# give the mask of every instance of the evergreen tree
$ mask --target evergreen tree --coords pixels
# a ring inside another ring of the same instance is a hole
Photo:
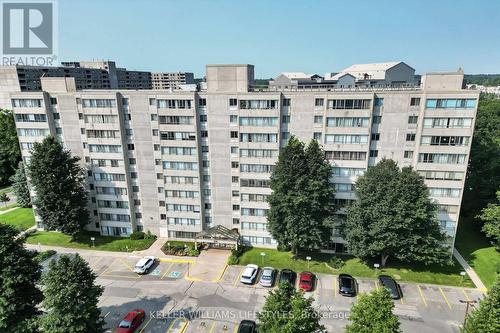
[[[85,260],[81,258],[78,254],[73,255],[63,255],[57,260],[52,260],[49,264],[49,270],[42,279],[44,287],[44,296],[43,307],[47,310],[48,314],[43,317],[41,326],[44,332],[57,333],[100,333],[104,332],[104,322],[100,310],[97,305],[99,298],[103,292],[103,287],[95,285],[96,276],[92,271]]]
[[[304,333],[317,332],[325,328],[319,323],[320,315],[312,306],[313,298],[305,298],[303,292],[299,292],[292,286],[288,283],[280,283],[277,289],[272,290],[268,295],[262,311],[257,314],[259,322],[259,332],[264,333]]]
[[[9,185],[9,179],[15,172],[17,166],[21,158],[21,154],[17,134],[14,118],[12,111],[0,109],[0,186]]]
[[[430,200],[428,190],[420,176],[410,167],[405,167],[401,171],[393,160],[384,159],[373,167],[369,167],[366,173],[356,181],[356,193],[358,200],[351,205],[348,210],[346,223],[343,229],[351,253],[363,259],[370,259],[380,256],[382,266],[385,266],[387,259],[392,256],[402,261],[411,262],[421,262],[426,264],[447,262],[450,256],[449,248],[445,245],[446,237],[440,228],[437,218],[437,206]]]
[[[392,313],[394,306],[394,304],[387,290],[383,288],[371,292],[371,294],[360,294],[357,302],[353,304],[349,318],[350,324],[347,325],[346,329],[346,333],[397,333],[401,332],[398,317]]]
[[[10,200],[8,195],[4,192],[0,193],[0,202],[4,203],[4,204]]]
[[[471,312],[466,319],[465,325],[460,332],[467,333],[496,333],[500,332],[500,277],[497,275],[497,279],[485,298],[479,302],[479,307]]]
[[[12,183],[13,192],[16,196],[17,204],[21,207],[31,207],[31,201],[30,194],[23,162],[19,162],[16,172],[10,179]]]
[[[58,230],[73,237],[88,223],[87,194],[85,187],[85,171],[79,165],[79,158],[71,156],[68,150],[63,149],[62,145],[53,137],[49,136],[41,142],[36,142],[33,147],[31,159],[28,167],[31,184],[35,188],[36,195],[33,202],[37,208],[38,213],[46,230]]]
[[[281,152],[277,163],[271,177],[271,188],[274,192],[267,198],[270,205],[268,216],[268,227],[271,234],[281,246],[291,247],[292,251],[296,255],[300,249],[315,249],[329,240],[332,234],[332,227],[329,222],[334,209],[333,205],[334,193],[333,187],[329,181],[332,169],[329,163],[325,160],[323,151],[316,141],[311,141],[307,148],[293,135],[289,140],[287,145]]]
[[[38,312],[36,307],[42,300],[42,292],[36,287],[41,275],[41,268],[38,263],[34,260],[35,253],[26,249],[23,244],[24,239],[18,236],[18,231],[8,225],[0,224],[0,328],[0,332],[15,333],[37,332],[36,316]]]

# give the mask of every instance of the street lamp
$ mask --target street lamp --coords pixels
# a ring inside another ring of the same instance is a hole
[[[91,237],[90,239],[92,242],[92,247],[95,247],[95,237]]]
[[[461,277],[461,283],[463,286],[465,275],[466,277],[466,273],[465,271],[461,271],[460,273]]]
[[[262,259],[262,266],[264,266],[264,258],[266,255],[266,253],[265,252],[261,252],[260,254]]]
[[[377,274],[378,270],[378,269],[380,266],[381,265],[377,263],[373,263],[375,264],[373,265],[375,269],[376,273],[377,275],[378,273]]]
[[[308,263],[308,271],[310,268],[310,262],[312,258],[309,256],[307,256],[306,259]]]
[[[466,323],[469,310],[469,306],[474,306],[472,305],[478,302],[474,300],[459,300],[460,303],[465,303],[466,305],[466,310],[463,325],[464,329],[466,324]]]

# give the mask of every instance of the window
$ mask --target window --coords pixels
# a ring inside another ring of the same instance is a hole
[[[334,176],[343,177],[360,176],[364,174],[365,170],[364,168],[357,168],[339,167],[334,167],[333,170],[333,174]]]
[[[207,122],[207,115],[201,115],[199,116],[200,122]]]
[[[333,100],[328,100],[327,108],[330,109],[370,109],[371,105],[371,100],[369,99],[331,99]]]
[[[240,156],[243,157],[248,157],[267,158],[271,158],[278,157],[278,150],[270,149],[240,149]]]
[[[191,109],[192,100],[180,99],[175,100],[165,99],[159,99],[158,98],[157,103],[158,108],[179,109]]]
[[[278,104],[277,102],[279,101],[275,100],[240,100],[240,109],[277,109]]]
[[[230,148],[231,154],[236,155],[238,154],[238,147],[234,146],[231,146]]]
[[[476,99],[427,99],[426,102],[426,108],[431,109],[446,109],[467,108],[474,108],[476,104]]]
[[[424,118],[424,123],[423,121],[424,128],[470,128],[472,124],[472,118]]]
[[[290,135],[290,133],[288,132],[282,132],[281,135],[282,133],[281,137],[282,135],[282,140],[288,140]]]
[[[380,124],[381,122],[382,116],[376,115],[374,115],[373,118],[372,123],[375,124]]]
[[[317,124],[322,124],[323,122],[323,116],[314,116],[314,123]]]
[[[135,165],[136,163],[136,159],[134,158],[129,158],[129,164],[131,165]]]
[[[199,106],[206,106],[206,99],[204,98],[199,98],[198,101]]]
[[[238,218],[233,218],[232,221],[233,224],[239,224],[240,223],[240,219]]]
[[[239,135],[238,137],[238,132],[236,131],[231,131],[230,134],[230,138],[233,139],[238,139]]]
[[[116,101],[113,99],[83,99],[82,102],[82,107],[87,108],[87,107],[92,108],[105,108],[116,107]]]
[[[160,132],[160,139],[163,140],[168,140],[187,141],[192,141],[196,140],[196,136],[195,133],[191,132],[172,132],[168,131],[170,132]]]
[[[273,133],[240,133],[240,142],[277,142],[277,134]]]
[[[50,104],[53,105],[57,105],[57,98],[53,97],[51,97],[50,100]]]
[[[135,149],[135,145],[133,144],[127,144],[127,149],[130,150],[134,150]]]
[[[239,195],[240,195],[238,190],[233,190],[232,193],[232,197],[239,197]]]
[[[21,107],[28,108],[33,107],[33,108],[42,106],[42,99],[12,99],[12,106],[15,107]]]
[[[465,157],[467,156],[464,154],[457,154],[435,153],[422,153],[420,154],[419,155],[419,162],[425,163],[446,164],[464,164],[466,161]]]
[[[367,153],[365,152],[349,151],[326,151],[325,154],[325,158],[329,160],[366,160]]]
[[[418,116],[417,116],[411,115],[413,116],[409,116],[408,119],[408,124],[417,124],[418,120]]]
[[[204,130],[200,130],[202,131],[200,133],[202,138],[207,138],[208,136],[208,131]]]
[[[234,98],[230,98],[229,101],[229,106],[237,106],[238,104],[238,100]]]
[[[231,167],[234,168],[238,168],[239,166],[239,162],[235,161],[232,161],[231,163]]]
[[[252,187],[269,188],[270,186],[270,180],[262,179],[241,179],[240,182],[240,186],[243,187]]]
[[[47,120],[46,115],[44,114],[15,114],[15,121],[18,122],[46,122]],[[54,114],[54,119],[56,119],[55,115],[57,114]]]
[[[165,116],[161,115],[160,117],[159,115],[159,120],[160,124],[165,124],[184,125],[188,125],[193,124],[194,121],[194,117],[190,116]]]
[[[429,191],[430,196],[437,197],[449,197],[458,198],[460,195],[460,189],[452,188],[437,188],[431,187],[430,186]]]
[[[371,140],[374,141],[378,141],[380,138],[380,133],[372,133],[371,136]]]
[[[413,151],[404,151],[404,158],[408,158],[409,159],[413,158]]]
[[[238,183],[239,181],[239,177],[237,176],[232,176],[232,183]]]
[[[370,150],[370,157],[378,157],[378,150]]]
[[[275,165],[255,164],[241,164],[240,166],[240,170],[241,172],[250,173],[271,173],[274,169]]]
[[[171,161],[163,161],[162,165],[163,169],[180,170],[198,170],[198,166],[197,162],[191,162]]]
[[[318,107],[322,107],[324,104],[324,99],[322,98],[316,98],[315,101],[315,106]]]
[[[411,98],[410,102],[410,106],[419,106],[420,104],[420,98]]]
[[[276,126],[278,123],[278,118],[276,117],[240,117],[239,122],[240,126]]]
[[[367,117],[327,117],[327,127],[368,127],[369,123],[369,118]]]
[[[459,181],[463,179],[464,177],[464,172],[450,171],[431,171],[421,170],[417,172],[426,179],[433,180],[455,180]]]
[[[290,123],[290,117],[289,115],[285,115],[283,116],[282,117],[282,122],[285,123]]]
[[[238,116],[236,115],[230,115],[230,123],[237,123],[238,121]]]
[[[354,135],[332,134],[328,134],[326,135],[325,136],[325,144],[366,144],[368,141],[368,136],[366,135]]]
[[[384,102],[384,98],[375,98],[374,103],[375,106],[383,106]]]
[[[314,132],[313,135],[313,139],[318,140],[316,141],[321,141],[322,137],[322,133],[318,132]]]
[[[288,98],[284,98],[283,101],[283,107],[289,107],[291,104],[291,100]]]
[[[465,146],[469,145],[470,137],[466,136],[422,136],[421,140],[421,144],[423,145],[442,146]]]
[[[149,105],[152,106],[156,106],[156,99],[154,98],[149,98]]]
[[[416,134],[414,133],[407,133],[406,136],[406,141],[415,141]]]
[[[234,211],[238,211],[240,208],[240,206],[236,204],[233,204],[232,207],[233,212]]]
[[[102,145],[90,144],[89,146],[89,150],[90,152],[103,153],[119,153],[123,150],[122,149],[120,145]]]

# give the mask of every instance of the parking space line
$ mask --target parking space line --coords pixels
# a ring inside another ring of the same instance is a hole
[[[209,331],[209,333],[213,333],[216,323],[214,322],[211,327]]]
[[[93,264],[89,264],[89,265],[92,270],[95,270],[97,268],[97,264],[101,262],[100,261],[104,260],[103,259],[103,257],[99,257]]]
[[[132,272],[133,272],[133,268],[121,258],[118,259],[122,262],[122,264],[126,267]]]
[[[449,302],[442,289],[440,288],[442,287],[438,287],[438,290],[439,288],[441,294],[449,308],[449,309],[453,309],[452,308]]]
[[[151,321],[152,319],[152,318],[151,316],[144,326],[139,332],[139,333],[143,333],[146,328]]]
[[[234,281],[233,285],[236,286],[237,282],[241,279],[241,275],[242,275],[245,268],[246,267],[243,267]]]
[[[462,289],[463,294],[464,294],[467,301],[471,301],[471,300],[466,291],[464,290],[466,289]]]
[[[139,279],[142,277],[138,275],[136,276],[128,276],[124,275],[110,274],[102,274],[99,276],[106,277],[115,277],[122,278],[135,279]]]
[[[172,322],[169,326],[166,332],[167,333],[171,332],[177,322],[181,320],[183,321],[183,323],[181,327],[176,333],[183,333],[185,330],[189,322],[184,318],[183,317],[179,317],[172,321]],[[142,333],[141,331],[140,333]]]
[[[237,333],[238,325],[236,325],[233,331],[233,333]]]
[[[167,275],[174,264],[174,262],[172,262],[166,270],[164,274],[162,275],[161,279],[162,279]]]
[[[421,289],[419,285],[417,285],[417,287],[419,291],[421,298],[425,306],[426,308],[427,306],[427,302]]]
[[[402,296],[400,299],[401,304],[404,305],[405,304]]]
[[[218,278],[213,279],[212,282],[216,283],[222,281],[224,277],[224,276],[226,273],[228,265],[226,264],[224,268]]]
[[[110,313],[111,312],[107,312],[104,316],[103,318],[106,318]]]
[[[378,290],[379,288],[378,282],[376,280],[374,281],[375,287],[375,289]]]
[[[338,296],[337,295],[337,281],[334,277],[333,281],[333,285],[334,297]]]

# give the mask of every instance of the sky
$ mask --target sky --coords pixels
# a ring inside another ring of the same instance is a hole
[[[115,60],[118,66],[133,70],[194,72],[196,77],[203,77],[206,64],[235,63],[240,64],[247,63],[255,65],[255,78],[270,78],[287,71],[300,71],[311,73],[337,72],[351,64],[401,60],[415,68],[417,73],[436,71],[451,71],[462,67],[466,73],[500,73],[500,0],[376,0],[337,1],[309,0],[197,0],[156,1],[150,0],[58,0],[59,60]]]

